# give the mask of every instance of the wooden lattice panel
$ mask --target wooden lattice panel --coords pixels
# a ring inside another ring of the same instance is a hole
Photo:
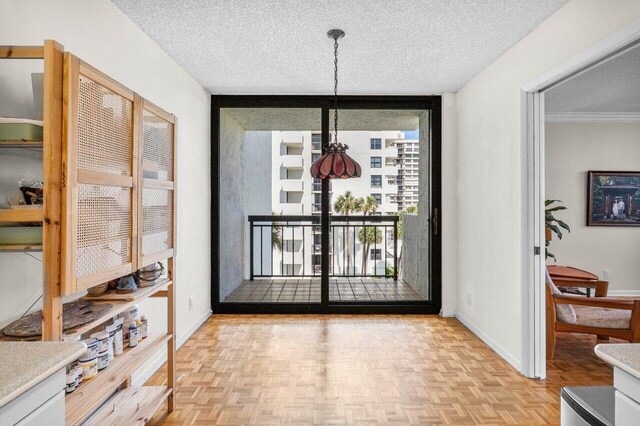
[[[76,277],[82,277],[115,269],[132,261],[131,246],[131,188],[123,187],[78,184],[78,199],[76,216],[77,224],[76,251]]]
[[[80,73],[79,79],[78,94],[78,169],[127,176],[132,176],[132,120],[133,102]]]
[[[147,256],[165,251],[169,249],[173,248],[173,191],[169,190],[149,188],[143,188],[142,193],[142,255]]]
[[[145,109],[143,112],[143,177],[165,181],[173,181],[173,124]]]

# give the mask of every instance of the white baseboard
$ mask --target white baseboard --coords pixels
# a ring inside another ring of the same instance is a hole
[[[607,294],[608,296],[625,297],[640,297],[640,290],[608,290]]]
[[[442,317],[456,317],[456,311],[454,310],[446,310],[443,308],[442,310],[441,308],[440,315]]]
[[[519,372],[521,372],[521,364],[519,360],[476,326],[468,319],[458,312],[455,317],[479,338],[488,346]]]
[[[167,358],[166,347],[161,350],[158,350],[145,364],[136,371],[132,378],[132,386],[141,386],[163,365]],[[201,325],[205,323],[212,314],[211,309],[200,318],[184,331],[184,332],[177,336],[176,343],[176,349],[179,349],[197,330]]]

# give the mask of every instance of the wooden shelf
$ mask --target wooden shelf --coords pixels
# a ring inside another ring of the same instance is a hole
[[[65,402],[66,426],[80,424],[97,407],[115,391],[155,352],[163,347],[172,336],[171,334],[151,334],[134,348],[129,348],[121,355],[115,357],[108,367],[93,378],[80,384],[74,392],[66,395]]]
[[[140,288],[133,293],[119,294],[114,291],[109,291],[104,294],[96,296],[92,296],[88,295],[82,297],[81,300],[102,301],[126,301],[139,300],[144,297],[150,293],[155,293],[160,286],[164,286],[162,289],[166,288],[170,281],[167,279],[163,279],[165,280],[160,281],[152,286],[143,288]]]
[[[165,386],[142,386],[135,388],[126,388],[120,391],[105,403],[103,407],[88,419],[84,425],[89,426],[94,425],[98,426],[107,424],[113,426],[145,425],[153,416],[160,406],[173,390]]]
[[[135,298],[124,301],[113,300],[96,298],[90,299],[96,303],[108,303],[114,306],[102,316],[97,319],[75,329],[69,331],[63,334],[62,339],[63,341],[76,340],[82,334],[92,330],[96,327],[128,309],[140,301],[158,292],[167,290],[168,285],[172,283],[169,279],[152,287],[144,288],[134,292]]]
[[[42,245],[0,245],[0,252],[42,252]]]
[[[40,206],[36,208],[22,208],[0,209],[0,222],[43,222],[44,211],[42,206]]]
[[[43,141],[39,141],[17,140],[0,140],[0,148],[43,148]]]

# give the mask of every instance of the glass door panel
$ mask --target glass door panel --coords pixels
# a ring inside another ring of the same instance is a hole
[[[333,179],[330,197],[331,214],[329,302],[413,302],[430,300],[430,231],[429,226],[430,204],[430,143],[429,112],[424,110],[386,110],[355,109],[339,111],[338,141],[349,146],[347,153],[362,166],[361,178]],[[328,122],[333,123],[333,109]]]
[[[312,163],[321,153],[321,110],[310,108],[221,108],[220,113],[220,226],[221,231],[220,252],[220,302],[254,304],[319,304],[321,300],[321,241],[320,234],[321,184],[312,178],[309,171]]]

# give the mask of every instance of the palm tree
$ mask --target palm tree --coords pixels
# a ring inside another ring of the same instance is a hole
[[[361,228],[358,234],[358,239],[363,246],[363,253],[362,268],[364,274],[367,271],[368,255],[371,244],[379,244],[383,242],[382,233],[379,228],[373,227],[365,227],[367,226]],[[382,252],[386,255],[386,248],[383,248]]]
[[[271,227],[272,239],[272,248],[282,251],[283,247],[282,229],[277,223],[276,221],[272,221]],[[272,212],[272,216],[276,216],[275,212]]]
[[[334,210],[338,213],[347,216],[352,213],[361,211],[364,205],[364,200],[361,198],[354,198],[351,191],[346,191],[345,194],[339,196],[334,205]],[[349,232],[346,232],[346,270],[348,271],[350,264],[351,253],[350,246],[350,237]]]
[[[358,235],[358,239],[363,246],[362,259],[362,269],[363,273],[366,273],[367,268],[369,248],[372,243],[380,243],[382,239],[380,231],[376,228],[367,228],[366,226],[360,230]],[[366,215],[372,215],[376,213],[378,208],[378,205],[375,198],[370,195],[363,201],[362,212]],[[380,235],[378,239],[378,234]]]

